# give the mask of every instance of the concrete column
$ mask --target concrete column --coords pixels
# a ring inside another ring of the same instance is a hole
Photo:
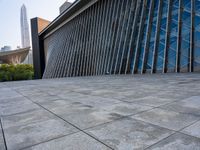
[[[44,43],[43,39],[40,39],[39,36],[39,32],[41,32],[49,23],[49,21],[39,18],[35,18],[31,19],[31,24],[32,40],[33,56],[34,73],[35,78],[38,79],[42,78],[45,68],[45,59]]]

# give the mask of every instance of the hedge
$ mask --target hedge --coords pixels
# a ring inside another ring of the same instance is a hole
[[[34,74],[33,70],[33,66],[28,64],[19,64],[15,65],[1,64],[0,67],[0,82],[9,81],[27,80],[29,80],[33,79]]]

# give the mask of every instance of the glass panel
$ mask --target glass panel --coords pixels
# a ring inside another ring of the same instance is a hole
[[[152,25],[151,34],[150,43],[148,56],[147,59],[147,64],[146,69],[148,70],[149,68],[149,71],[152,67],[152,63],[153,53],[155,40],[156,28],[157,20],[158,14],[157,16],[158,10],[159,0],[155,0],[153,16],[153,20],[152,24],[154,25]]]
[[[144,31],[142,37],[142,42],[140,43],[141,45],[140,49],[138,50],[139,52],[139,58],[138,61],[139,59],[138,66],[138,70],[140,71],[142,67],[143,59],[144,51],[144,47],[146,39],[147,24],[149,17],[150,2],[151,1],[148,1],[147,6],[146,14],[146,18],[144,27]]]
[[[189,58],[190,54],[189,56],[190,50],[190,32],[191,26],[190,28],[191,22],[191,1],[185,0],[183,0],[183,5],[182,22],[182,33],[181,48],[180,65],[181,71],[184,72],[188,71],[189,63]]]
[[[132,38],[135,40],[131,41],[132,42],[131,45],[132,46],[130,50],[130,72],[134,71],[133,70],[134,60],[135,54],[136,40],[137,42],[136,38]],[[136,34],[134,36],[138,37],[137,36],[137,32],[138,34],[139,28],[139,22],[141,21],[138,21],[138,23],[136,27],[136,33],[135,31]],[[142,9],[143,5],[140,5],[140,10],[139,14],[141,17]]]
[[[195,0],[195,15],[194,20],[195,18],[195,24],[194,22],[195,26],[194,39],[194,46],[195,44],[194,49],[194,70],[196,71],[200,71],[200,2],[199,0]]]
[[[195,13],[198,15],[200,15],[200,0],[195,0]]]
[[[164,50],[165,46],[163,45],[165,45],[166,35],[167,17],[168,11],[168,2],[169,2],[168,0],[164,0],[163,5],[162,14],[161,23],[160,36],[160,40],[158,49],[157,66],[157,70],[162,70],[164,57]]]
[[[175,71],[176,63],[176,54],[177,42],[178,26],[178,12],[179,2],[180,1],[176,0],[172,2],[172,16],[170,28],[170,42],[168,56],[168,71]]]

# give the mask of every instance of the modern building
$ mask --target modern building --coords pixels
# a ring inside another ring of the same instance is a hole
[[[9,51],[11,50],[11,46],[5,46],[1,48],[0,52]]]
[[[39,33],[37,38],[33,38],[33,44],[36,40],[38,44],[34,50],[40,57],[34,58],[34,62],[39,60],[38,67],[38,77],[49,78],[64,77],[85,76],[111,74],[133,74],[179,72],[187,72],[200,71],[200,0],[76,0],[69,8],[46,27],[43,31]],[[37,20],[32,20],[33,23]]]
[[[69,5],[70,7],[72,3],[68,2],[68,0],[66,0],[64,4],[59,8],[60,14],[62,13],[69,8]]]
[[[30,39],[29,30],[29,26],[27,16],[27,11],[25,5],[23,4],[21,8],[20,22],[21,24],[21,40],[22,48],[30,47]]]
[[[15,50],[7,51],[0,52],[0,64],[19,64],[23,62],[27,56],[29,52],[30,48],[29,46],[28,48],[24,48]]]

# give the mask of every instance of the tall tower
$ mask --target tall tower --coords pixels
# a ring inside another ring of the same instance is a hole
[[[27,13],[25,5],[23,4],[21,8],[20,22],[21,24],[21,38],[22,48],[29,47],[30,47],[30,40],[29,31],[29,27],[27,17]]]
[[[63,5],[59,8],[60,10],[60,15],[62,13],[71,6],[72,3],[68,2],[68,0],[66,0],[64,4],[61,4]]]

